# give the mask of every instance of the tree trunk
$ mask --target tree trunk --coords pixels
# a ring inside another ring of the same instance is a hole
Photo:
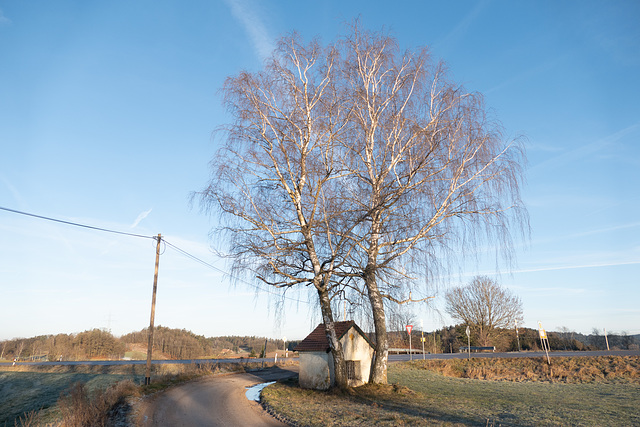
[[[338,339],[335,329],[333,317],[328,292],[324,289],[318,289],[318,294],[320,302],[325,331],[330,348],[334,363],[334,370],[336,386],[342,389],[346,389],[348,385],[346,367],[342,345]]]
[[[387,384],[387,378],[388,346],[388,340],[383,300],[378,288],[374,268],[368,266],[365,270],[364,278],[368,293],[373,315],[376,340],[375,347],[375,355],[371,370],[369,382],[376,384]]]

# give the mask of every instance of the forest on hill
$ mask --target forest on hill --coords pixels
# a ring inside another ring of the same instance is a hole
[[[121,359],[126,356],[135,358],[135,349],[140,359],[145,357],[148,339],[147,328],[118,337],[105,330],[95,329],[74,334],[45,335],[29,338],[18,338],[0,342],[0,360],[44,361],[106,359]],[[252,336],[237,336],[205,337],[184,329],[175,329],[159,326],[154,329],[154,358],[176,359],[257,357],[263,356],[266,340],[266,353],[270,355],[284,349],[284,341]],[[607,348],[607,340],[611,350],[639,349],[640,335],[610,334],[606,336],[596,329],[589,336],[563,328],[561,332],[547,332],[551,350],[603,350]],[[413,348],[421,349],[423,336],[426,353],[454,353],[467,344],[465,325],[457,325],[423,333],[414,329],[411,338]],[[537,329],[521,328],[517,337],[514,330],[503,330],[492,344],[496,347],[496,351],[535,351],[541,348]],[[409,337],[406,331],[389,332],[390,348],[409,348]],[[286,347],[290,351],[300,342],[287,340]]]
[[[119,338],[112,335],[108,330],[96,329],[75,334],[42,335],[30,338],[18,338],[0,342],[0,360],[11,360],[15,359],[29,361],[67,361],[97,359],[121,359],[136,349],[146,352],[148,340],[147,328],[127,334]],[[259,357],[264,349],[266,340],[266,352],[271,353],[284,348],[284,342],[263,337],[229,336],[207,338],[184,329],[175,329],[159,326],[154,329],[154,343],[153,347],[154,357],[172,359],[243,357]],[[298,341],[286,342],[289,349],[297,345]]]

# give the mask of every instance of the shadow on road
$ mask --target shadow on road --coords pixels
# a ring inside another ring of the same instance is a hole
[[[259,381],[273,381],[282,380],[298,376],[299,372],[299,366],[295,365],[290,366],[275,366],[267,368],[256,370],[251,370],[246,372],[246,374],[253,376]]]

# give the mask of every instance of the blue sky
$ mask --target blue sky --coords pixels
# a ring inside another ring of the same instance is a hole
[[[211,131],[229,120],[217,93],[225,78],[243,69],[258,70],[279,36],[295,30],[308,40],[316,35],[329,42],[344,30],[344,23],[358,16],[367,29],[387,29],[407,48],[428,45],[433,56],[447,62],[453,78],[470,90],[482,92],[509,136],[525,135],[529,162],[523,194],[531,219],[531,239],[516,244],[516,265],[495,277],[523,299],[525,326],[536,328],[539,320],[548,331],[563,326],[587,334],[593,328],[640,333],[640,64],[640,4],[636,1],[551,1],[421,2],[329,1],[325,2],[253,1],[25,2],[0,0],[0,206],[85,224],[148,236],[161,233],[169,242],[221,269],[216,270],[193,261],[167,246],[160,259],[156,324],[187,329],[206,336],[235,335],[303,338],[320,319],[303,292],[279,306],[276,299],[241,282],[234,285],[224,273],[228,267],[210,251],[209,231],[216,222],[189,205],[189,193],[203,188],[209,175],[208,163],[217,149]],[[148,326],[155,253],[153,240],[97,232],[0,211],[0,339],[109,327],[116,336]],[[412,310],[428,331],[452,322],[433,313],[442,304],[440,295],[430,307],[417,305]],[[494,262],[487,260],[466,268],[452,280],[452,285],[464,284],[477,274],[495,274]]]

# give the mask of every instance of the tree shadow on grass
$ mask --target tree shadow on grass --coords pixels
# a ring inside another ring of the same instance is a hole
[[[367,407],[377,407],[379,410],[394,416],[399,419],[407,418],[407,424],[411,424],[412,418],[418,418],[433,423],[443,423],[470,426],[487,426],[488,419],[466,413],[461,407],[456,409],[456,405],[452,405],[447,408],[439,408],[435,401],[430,401],[421,394],[406,387],[393,384],[387,385],[366,385],[353,390],[352,400]]]
[[[492,425],[493,421],[464,411],[456,405],[447,405],[447,408],[439,408],[436,401],[431,401],[423,395],[401,386],[393,385],[368,385],[346,390],[313,391],[301,389],[296,378],[281,381],[281,385],[288,389],[284,394],[291,397],[285,404],[290,405],[297,405],[296,412],[300,414],[307,420],[322,420],[315,424],[311,421],[312,425],[330,424],[343,425],[399,425],[436,425],[441,424],[450,425],[481,426]],[[513,419],[500,417],[503,424],[514,423]],[[288,420],[304,424],[306,420]]]

